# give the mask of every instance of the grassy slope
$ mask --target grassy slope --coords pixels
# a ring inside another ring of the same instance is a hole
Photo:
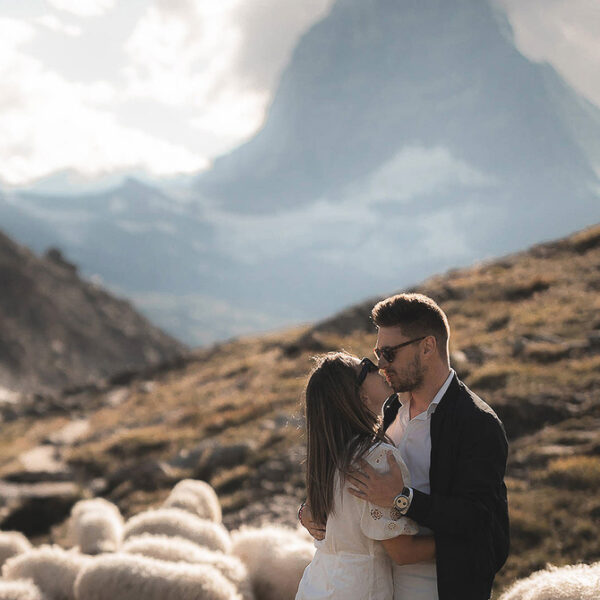
[[[557,564],[600,559],[600,542],[594,525],[600,514],[600,225],[571,237],[493,262],[451,272],[424,282],[418,289],[436,298],[447,312],[452,328],[453,364],[468,385],[495,408],[504,421],[512,444],[508,475],[513,541],[512,555],[497,581],[499,587],[550,562]],[[138,465],[150,457],[170,462],[177,468],[169,477],[204,477],[216,487],[224,505],[225,521],[230,527],[269,520],[292,522],[297,501],[303,497],[301,393],[312,354],[342,347],[359,355],[369,355],[375,337],[368,321],[371,300],[318,325],[234,341],[196,352],[187,366],[157,376],[152,382],[139,380],[123,388],[82,394],[75,416],[91,416],[91,431],[64,454],[85,484],[93,477],[106,477],[122,466]],[[18,469],[17,453],[35,445],[67,422],[67,417],[57,416],[39,420],[22,419],[0,425],[0,477]],[[124,482],[107,493],[128,515],[163,499],[173,482],[137,487]],[[195,459],[186,465],[174,458],[191,451]],[[60,527],[50,535],[60,540]]]

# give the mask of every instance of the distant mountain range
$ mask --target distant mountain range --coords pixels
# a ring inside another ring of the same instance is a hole
[[[186,193],[175,193],[130,179],[114,189],[83,196],[6,192],[0,199],[0,224],[15,237],[38,250],[55,244],[89,276],[97,273],[110,288],[129,296],[152,320],[191,345],[319,318],[378,290],[399,288],[441,270],[515,250],[532,243],[564,235],[600,219],[600,110],[574,92],[549,65],[532,63],[516,50],[507,18],[485,0],[338,0],[329,14],[303,35],[282,78],[263,127],[247,144],[216,160],[212,169],[200,175]]]
[[[94,384],[129,371],[136,371],[174,361],[187,353],[184,346],[152,325],[135,311],[127,301],[113,297],[98,285],[80,279],[75,266],[66,261],[58,250],[52,249],[42,258],[0,233],[0,403],[16,398],[20,393],[56,393],[68,389]]]

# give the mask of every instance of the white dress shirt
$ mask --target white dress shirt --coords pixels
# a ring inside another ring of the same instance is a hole
[[[431,402],[427,410],[410,419],[410,403],[406,402],[401,406],[395,420],[388,428],[386,433],[398,448],[411,476],[411,487],[428,494],[430,490],[429,474],[431,458],[431,438],[430,429],[431,417],[448,388],[455,374],[452,368],[447,378]],[[394,565],[394,598],[398,600],[408,598],[412,600],[437,600],[437,577],[435,561],[430,561],[409,565]],[[420,526],[419,535],[433,534],[428,528]]]

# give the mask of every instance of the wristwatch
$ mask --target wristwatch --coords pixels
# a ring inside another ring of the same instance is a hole
[[[404,487],[401,493],[396,496],[393,501],[393,505],[400,513],[404,515],[408,510],[410,506],[412,500],[413,494],[413,490],[408,487]]]

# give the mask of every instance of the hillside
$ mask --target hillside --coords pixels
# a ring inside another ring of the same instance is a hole
[[[0,427],[1,528],[17,527],[37,539],[65,540],[64,518],[71,503],[83,494],[100,494],[112,499],[127,516],[164,499],[175,481],[188,476],[209,480],[220,495],[227,527],[268,522],[294,523],[297,504],[303,496],[301,391],[314,353],[342,347],[359,355],[369,355],[376,335],[367,318],[375,298],[318,324],[258,337],[239,339],[196,352],[187,364],[170,371],[144,375],[118,386],[89,390],[67,397],[72,410],[69,416],[50,414],[4,421]],[[415,288],[436,298],[448,314],[452,328],[452,363],[466,383],[493,406],[505,423],[511,445],[508,478],[513,539],[511,556],[498,581],[498,588],[551,562],[561,564],[600,559],[600,545],[595,524],[600,516],[600,225],[561,240],[533,247],[528,251],[431,278]],[[43,517],[39,516],[41,496],[44,500]]]
[[[128,302],[113,297],[98,285],[80,278],[76,267],[65,260],[57,249],[52,249],[41,258],[0,233],[0,321],[2,329],[2,339],[0,348],[0,402],[21,392],[47,394],[96,383],[121,373],[153,366],[180,358],[186,351],[185,347],[159,330],[138,314]]]

